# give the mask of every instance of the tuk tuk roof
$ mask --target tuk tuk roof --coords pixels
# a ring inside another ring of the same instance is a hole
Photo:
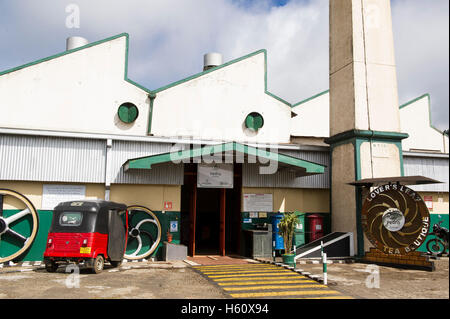
[[[127,209],[127,206],[125,204],[102,200],[79,200],[77,201],[72,201],[62,202],[57,205],[53,210],[62,210],[71,209],[71,210],[75,209],[85,211],[99,211],[103,209],[112,210],[118,210],[122,211]]]

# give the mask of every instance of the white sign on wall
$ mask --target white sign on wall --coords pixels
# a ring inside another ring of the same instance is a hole
[[[244,211],[247,212],[257,211],[260,212],[272,212],[273,210],[273,195],[271,194],[244,194]]]
[[[61,202],[77,200],[85,200],[86,186],[82,185],[65,185],[47,184],[43,184],[42,209],[45,210],[52,210]]]
[[[178,221],[170,221],[170,232],[178,232]]]
[[[198,164],[197,179],[197,188],[233,188],[233,165],[220,163],[221,164]]]

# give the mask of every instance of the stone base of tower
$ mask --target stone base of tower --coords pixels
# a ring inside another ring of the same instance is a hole
[[[423,253],[415,251],[409,253],[405,255],[392,255],[386,254],[379,250],[375,248],[370,248],[369,252],[366,252],[364,257],[359,262],[365,263],[398,268],[411,269],[430,271],[434,271],[435,267],[434,262],[430,260],[430,256],[428,256]]]

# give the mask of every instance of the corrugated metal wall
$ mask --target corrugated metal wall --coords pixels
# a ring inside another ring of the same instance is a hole
[[[449,192],[449,159],[447,158],[404,156],[404,170],[405,176],[423,176],[437,180],[443,182],[443,184],[436,184],[412,186],[410,188],[417,191],[430,192]]]
[[[304,188],[327,189],[329,188],[329,152],[305,151],[280,151],[278,153],[309,161],[326,166],[325,173],[321,174],[303,177],[296,177],[294,172],[293,172],[288,169],[280,167],[277,173],[268,175],[263,175],[259,174],[259,164],[243,164],[243,187],[272,187],[295,188]]]
[[[0,180],[12,180],[58,182],[91,183],[106,183],[106,167],[107,141],[103,139],[35,136],[2,134],[0,138]],[[112,147],[109,153],[110,173],[108,180],[112,183],[135,184],[152,184],[183,185],[183,164],[174,165],[170,163],[154,167],[150,170],[130,170],[125,173],[122,166],[128,159],[164,153],[172,151],[172,143],[127,141],[117,140],[112,142]],[[295,173],[283,167],[276,174],[264,175],[259,174],[259,164],[243,164],[243,187],[272,187],[329,189],[329,152],[313,151],[293,151],[279,150],[280,153],[316,163],[326,166],[325,173],[306,177],[295,177]],[[445,183],[441,184],[414,186],[412,188],[418,191],[441,192],[449,192],[449,159],[440,157],[424,157],[408,155],[404,157],[404,168],[406,176],[422,175]]]
[[[106,183],[106,150],[107,140],[103,139],[73,138],[12,135],[0,135],[0,180],[12,180],[58,182],[89,183]],[[124,173],[122,166],[128,159],[168,152],[173,144],[126,141],[113,141],[109,160],[111,165],[109,180],[112,183],[137,184],[156,184],[179,185],[183,183],[183,164],[175,165],[171,164],[154,167],[150,170],[137,170]]]
[[[155,166],[148,170],[129,170],[125,173],[123,170],[122,165],[129,159],[142,157],[170,152],[173,144],[161,143],[135,142],[131,141],[113,141],[111,160],[111,174],[110,181],[113,183],[140,184],[155,184],[178,185],[182,185],[184,180],[184,168],[182,163],[176,165],[171,163]]]
[[[106,141],[102,140],[66,138],[31,136],[5,135],[0,135],[0,180],[48,181],[61,182],[103,183],[105,175],[105,149]]]

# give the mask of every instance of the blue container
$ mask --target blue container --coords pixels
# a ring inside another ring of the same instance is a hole
[[[280,221],[283,217],[283,214],[275,214],[277,215],[272,215],[271,220],[272,218],[272,229],[273,233],[272,235],[272,239],[275,245],[274,249],[276,250],[280,250],[284,249],[284,242],[283,237],[279,235],[278,230],[279,232],[278,225]]]

